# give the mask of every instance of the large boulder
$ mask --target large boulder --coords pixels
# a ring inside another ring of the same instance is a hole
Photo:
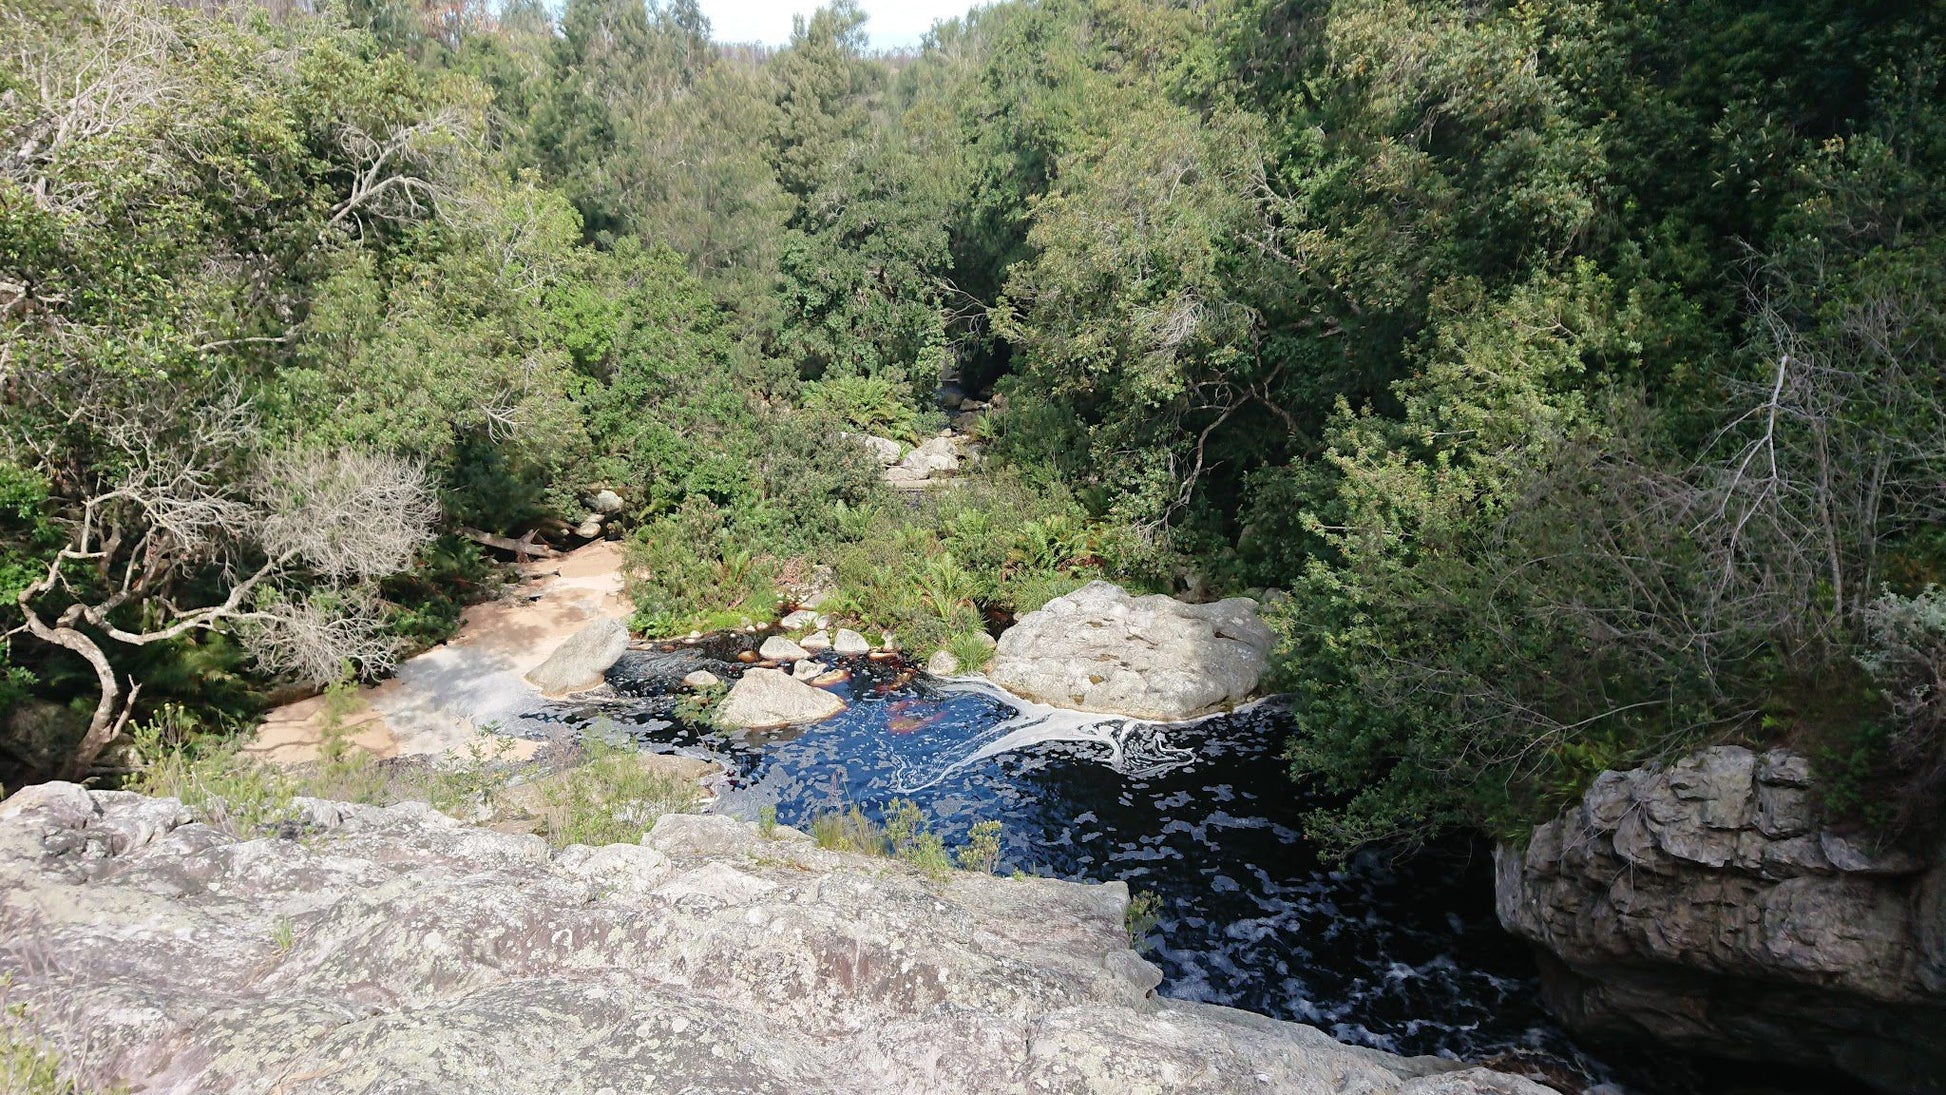
[[[808,657],[809,653],[804,647],[781,635],[773,635],[766,638],[760,646],[758,653],[762,658],[783,661],[797,661]]]
[[[943,475],[955,474],[960,470],[961,452],[955,440],[948,435],[929,439],[905,455],[896,466],[914,478],[923,479]]]
[[[1548,1095],[1543,1088],[1502,1074],[1342,1046],[1314,1028],[1154,996],[1159,971],[1130,950],[1123,924],[1127,887],[963,874],[937,881],[896,861],[833,853],[782,827],[769,835],[727,817],[666,816],[641,843],[551,852],[541,839],[468,828],[417,803],[381,808],[303,799],[291,838],[240,840],[197,822],[179,802],[58,784],[28,790],[0,807],[0,971],[11,976],[6,1002],[23,1008],[88,1089],[123,1087],[152,1095],[527,1094],[544,1092],[984,1095],[993,1092],[1357,1095]]]
[[[715,721],[721,726],[740,729],[771,729],[818,722],[836,715],[845,708],[844,701],[834,694],[811,686],[780,670],[753,668],[744,673],[715,712]]]
[[[869,451],[881,466],[890,466],[898,463],[904,450],[900,443],[891,439],[873,435],[855,434],[844,434],[843,436],[856,440]]]
[[[1255,692],[1275,637],[1256,616],[1256,602],[1241,597],[1208,604],[1189,604],[1161,595],[1135,597],[1114,584],[1098,581],[1020,618],[1001,638],[985,673],[994,683],[1026,698],[1051,705],[1157,721],[1182,720],[1239,703]]]
[[[547,660],[526,674],[526,679],[548,695],[560,695],[595,687],[603,683],[603,674],[628,651],[629,635],[626,625],[612,618],[600,617],[561,643]]]
[[[1916,855],[1836,833],[1822,824],[1809,761],[1789,751],[1717,746],[1663,765],[1601,774],[1577,807],[1534,829],[1525,848],[1502,847],[1496,852],[1498,913],[1505,927],[1541,948],[1547,1003],[1569,1026],[1593,1035],[1653,1039],[1695,1051],[1767,1062],[1786,1062],[1842,1073],[1884,1092],[1946,1092],[1946,855]]]

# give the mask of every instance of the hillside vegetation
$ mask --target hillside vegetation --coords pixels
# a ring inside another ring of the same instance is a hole
[[[399,655],[441,638],[496,575],[477,535],[566,537],[601,489],[622,497],[643,628],[668,632],[764,614],[804,575],[833,567],[841,612],[924,653],[1098,577],[1195,596],[1276,587],[1280,684],[1294,696],[1293,770],[1347,803],[1314,817],[1313,836],[1340,849],[1463,826],[1505,831],[1560,804],[1595,772],[1708,740],[1787,740],[1820,758],[1838,807],[1889,832],[1925,825],[1946,786],[1946,237],[1946,8],[1833,0],[1005,0],[938,27],[918,52],[873,54],[852,0],[821,8],[780,51],[714,44],[693,0],[341,0],[167,4],[143,0],[0,0],[0,630],[6,630],[4,781],[117,772],[129,732],[167,707],[177,737],[233,733],[279,685],[383,674]],[[852,431],[914,444],[945,424],[933,398],[943,376],[993,402],[976,427],[989,452],[972,484],[916,505],[890,495]]]

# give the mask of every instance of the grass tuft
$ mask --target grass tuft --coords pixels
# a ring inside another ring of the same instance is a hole
[[[887,807],[884,825],[876,824],[856,806],[813,819],[811,834],[820,847],[831,850],[890,857],[912,865],[937,881],[950,877],[955,868],[990,874],[999,863],[1001,823],[994,821],[981,821],[972,826],[968,845],[955,855],[946,848],[943,839],[932,831],[922,809],[908,799],[894,799]]]

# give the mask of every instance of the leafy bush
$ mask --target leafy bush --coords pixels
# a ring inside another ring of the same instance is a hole
[[[1148,889],[1133,893],[1124,911],[1124,925],[1130,947],[1142,954],[1154,948],[1154,942],[1150,937],[1160,922],[1162,905],[1159,895]]]
[[[1070,496],[1057,488],[1032,488],[1016,476],[1004,472],[971,480],[958,490],[924,499],[912,507],[861,511],[852,542],[838,546],[835,561],[837,592],[827,609],[868,629],[894,633],[904,648],[922,658],[939,649],[951,649],[969,669],[983,664],[990,652],[977,644],[989,610],[1018,615],[1096,579],[1107,578],[1142,588],[1164,587],[1168,552],[1143,544],[1139,535],[1110,521],[1090,518]]]
[[[711,630],[774,617],[780,598],[773,585],[779,561],[763,551],[761,544],[741,539],[721,509],[701,499],[691,498],[674,513],[655,519],[631,536],[628,549],[629,593],[636,606],[634,629],[653,635],[679,634],[694,629]]]
[[[1875,684],[1885,710],[1884,720],[1838,768],[1849,771],[1866,764],[1871,772],[1870,789],[1855,796],[1876,803],[1881,827],[1896,830],[1930,827],[1939,821],[1946,796],[1946,590],[1929,585],[1914,597],[1885,592],[1867,608],[1867,638],[1859,660]]]
[[[924,413],[914,407],[907,387],[881,376],[844,375],[829,377],[805,386],[803,400],[806,407],[822,411],[843,422],[851,431],[886,437],[913,445],[943,425],[943,416],[936,413]]]
[[[1001,854],[1000,835],[1002,831],[1001,822],[993,820],[983,820],[970,827],[967,845],[956,854],[957,865],[962,869],[990,875],[997,869]]]
[[[77,1082],[64,1077],[59,1057],[40,1039],[32,1033],[26,1011],[17,1005],[9,1005],[0,1017],[0,1093],[7,1095],[85,1095],[85,1091]]]

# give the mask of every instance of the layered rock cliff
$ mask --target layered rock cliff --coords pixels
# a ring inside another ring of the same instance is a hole
[[[1125,887],[963,874],[934,879],[894,861],[832,853],[785,829],[768,836],[730,818],[665,816],[641,844],[550,851],[541,840],[466,827],[417,803],[383,809],[301,799],[304,818],[280,838],[239,840],[197,822],[178,802],[50,783],[0,805],[0,972],[12,975],[6,993],[85,1079],[151,1093],[732,1093],[1332,1093],[1336,1095],[1547,1095],[1528,1080],[1348,1047],[1309,1027],[1154,997],[1159,972],[1127,947]]]
[[[1884,1092],[1946,1092],[1946,856],[1876,848],[1823,826],[1804,756],[1720,746],[1665,767],[1603,773],[1576,808],[1535,829],[1525,849],[1498,849],[1498,911],[1504,926],[1541,948],[1549,1006],[1573,1029],[1596,1035],[1647,1037],[1688,1049],[1770,1062],[1795,1063],[1846,1075]]]

